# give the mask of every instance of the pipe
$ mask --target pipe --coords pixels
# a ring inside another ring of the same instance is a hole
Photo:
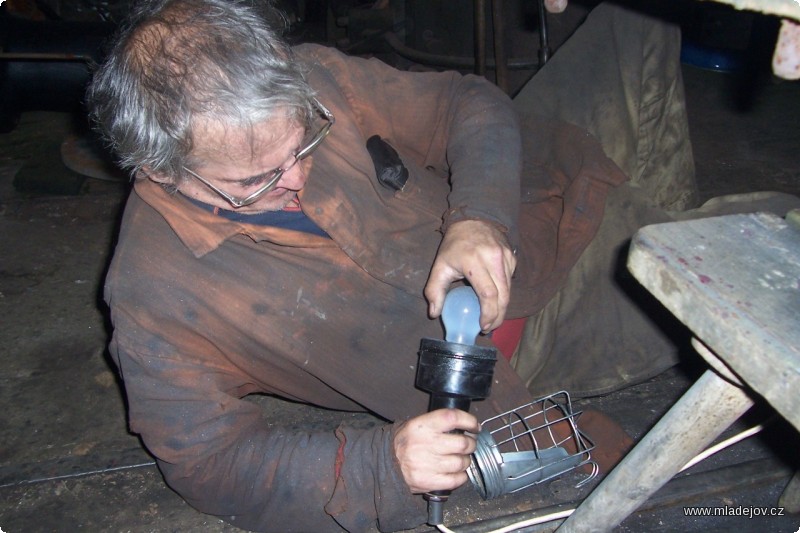
[[[473,17],[474,31],[475,59],[475,74],[484,76],[486,71],[486,32],[485,9],[485,0],[474,0],[474,13]]]
[[[386,41],[395,53],[411,61],[421,64],[446,68],[464,70],[471,70],[475,69],[475,62],[474,58],[432,54],[424,52],[411,48],[404,44],[396,34],[392,32],[386,32],[385,37]],[[512,70],[534,70],[538,69],[538,60],[527,58],[512,58],[507,61],[507,67]],[[487,68],[496,68],[494,60],[487,60]]]
[[[547,12],[545,8],[544,0],[538,0],[539,27],[540,31],[539,34],[540,48],[538,52],[539,68],[543,67],[550,57],[551,51],[549,44],[549,40],[547,24]]]
[[[0,52],[0,61],[36,60],[45,61],[74,61],[83,62],[89,65],[95,65],[95,60],[92,56],[68,53],[28,53]]]
[[[497,86],[506,93],[508,93],[508,70],[506,62],[504,22],[503,11],[503,0],[492,0],[492,12],[495,62],[495,73]]]

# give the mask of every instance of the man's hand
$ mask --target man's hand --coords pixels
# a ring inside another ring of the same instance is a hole
[[[457,429],[477,434],[480,430],[479,423],[473,415],[457,409],[440,409],[413,418],[405,423],[397,432],[394,439],[394,450],[406,482],[413,493],[424,493],[436,490],[453,490],[467,481],[466,470],[470,463],[470,454],[476,449],[476,442],[473,436],[449,432]]]
[[[568,1],[566,0],[545,0],[545,7],[548,12],[555,13],[561,13],[566,9]]]
[[[516,265],[516,260],[505,235],[491,224],[476,220],[465,220],[454,223],[447,229],[432,267],[424,293],[429,302],[429,316],[434,319],[441,314],[446,294],[452,282],[465,278],[469,281],[479,298],[481,309],[480,323],[482,331],[487,332],[498,327],[502,323],[509,300],[511,279]]]

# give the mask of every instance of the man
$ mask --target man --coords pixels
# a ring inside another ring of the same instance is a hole
[[[423,492],[462,486],[475,439],[451,430],[478,431],[478,420],[531,401],[526,385],[502,357],[497,363],[491,398],[474,404],[473,415],[454,410],[426,411],[428,395],[414,388],[417,347],[421,337],[442,338],[438,317],[449,286],[464,279],[474,287],[481,301],[480,325],[487,334],[510,318],[533,316],[547,306],[599,226],[608,189],[625,181],[625,175],[581,129],[524,115],[522,138],[513,102],[483,79],[451,73],[409,73],[312,44],[289,49],[274,32],[269,7],[221,0],[156,0],[139,6],[89,88],[92,113],[122,162],[136,177],[105,288],[115,330],[110,349],[125,384],[131,429],[141,435],[171,487],[195,507],[247,529],[281,531],[363,530],[375,524],[387,531],[413,527],[424,521]],[[334,433],[289,431],[266,425],[256,405],[242,399],[250,393],[266,393],[338,410],[367,410],[389,421],[370,430],[341,426]],[[397,151],[409,173],[406,181],[391,187],[381,182],[366,141],[376,135]]]

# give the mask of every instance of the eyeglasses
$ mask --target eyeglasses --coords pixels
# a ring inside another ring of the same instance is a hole
[[[183,166],[183,170],[187,172],[236,208],[247,206],[255,202],[261,197],[274,189],[284,173],[290,170],[299,162],[310,156],[322,143],[328,134],[335,121],[333,114],[316,99],[312,99],[314,106],[326,121],[322,127],[305,146],[297,150],[293,155],[293,160],[287,167],[275,169],[265,183],[254,192],[243,198],[236,197],[225,192],[189,168]]]

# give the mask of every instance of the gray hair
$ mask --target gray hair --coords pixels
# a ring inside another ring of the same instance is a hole
[[[143,169],[160,173],[175,185],[184,175],[182,167],[191,166],[192,128],[198,118],[229,126],[249,128],[274,116],[280,111],[307,128],[313,116],[312,100],[314,96],[288,46],[277,33],[276,18],[280,13],[267,2],[256,3],[237,0],[149,0],[135,7],[129,22],[123,27],[103,65],[95,72],[87,93],[91,117],[123,166],[138,176]]]

